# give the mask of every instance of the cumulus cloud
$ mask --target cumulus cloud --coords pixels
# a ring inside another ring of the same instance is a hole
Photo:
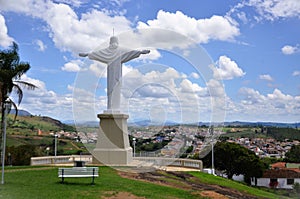
[[[232,79],[236,77],[241,77],[245,75],[246,73],[240,68],[239,67],[236,62],[232,60],[228,57],[224,55],[225,56],[220,56],[218,61],[216,63],[216,67],[212,67],[214,77],[218,79],[228,80]]]
[[[286,55],[294,54],[295,53],[299,50],[298,47],[287,45],[285,45],[285,46],[281,48],[281,52]]]
[[[79,67],[83,65],[83,62],[80,60],[71,60],[70,62],[63,64],[65,65],[60,68],[64,71],[71,72],[77,72],[81,70],[81,67]]]
[[[182,117],[186,120],[197,120],[201,114],[207,120],[212,119],[208,116],[211,114],[206,112],[212,112],[212,106],[225,106],[224,103],[219,103],[211,104],[212,98],[219,98],[224,101],[225,94],[223,85],[218,80],[210,80],[203,88],[198,81],[196,83],[194,78],[189,79],[188,75],[181,73],[170,67],[158,70],[151,70],[147,72],[140,72],[146,69],[130,68],[123,78],[123,83],[122,94],[124,98],[122,99],[124,108],[125,107],[129,106],[129,109],[139,110],[140,113],[149,109],[149,107],[156,105],[162,105],[168,109],[167,112],[171,114],[172,112],[177,117]],[[134,110],[132,114],[138,114]],[[208,114],[203,114],[205,112]]]
[[[284,94],[283,92],[278,89],[274,89],[273,93],[269,93],[264,95],[258,91],[251,88],[242,88],[239,90],[239,94],[242,98],[239,104],[234,105],[239,108],[236,112],[237,115],[238,111],[241,116],[247,115],[248,121],[251,117],[255,122],[259,119],[264,118],[261,120],[267,120],[267,118],[273,119],[271,121],[277,120],[283,122],[284,118],[289,118],[285,120],[290,122],[294,120],[296,122],[299,117],[300,105],[300,96],[292,96],[288,94]]]
[[[21,104],[19,108],[21,109],[30,110],[31,113],[36,115],[40,115],[40,114],[48,116],[55,118],[60,117],[59,119],[70,119],[69,115],[72,115],[72,95],[67,93],[68,94],[58,94],[54,91],[48,90],[44,82],[40,80],[32,78],[26,75],[21,76],[21,80],[31,83],[38,87],[34,90],[28,90],[24,88],[23,91],[24,96]],[[12,96],[13,98],[17,96]]]
[[[0,45],[4,47],[7,47],[12,44],[13,40],[13,38],[11,38],[8,34],[8,32],[7,27],[5,23],[5,19],[0,13],[0,28],[1,26],[0,31]]]
[[[193,72],[190,74],[190,78],[191,77],[195,79],[199,79],[200,77],[198,73]]]
[[[8,11],[20,12],[30,16],[39,18],[43,20],[47,23],[50,36],[57,47],[63,51],[69,51],[75,53],[92,50],[105,42],[108,43],[105,39],[109,38],[113,26],[116,31],[126,31],[131,30],[131,22],[123,16],[111,16],[103,11],[92,9],[88,12],[84,13],[79,17],[69,5],[62,3],[57,3],[50,1],[19,0],[17,4],[13,1],[6,1],[1,4],[1,10]],[[39,13],[35,11],[39,9]]]
[[[180,11],[174,13],[168,12],[161,10],[157,14],[157,18],[153,20],[149,20],[145,23],[139,22],[137,27],[138,29],[147,28],[158,28],[165,29],[177,32],[190,38],[194,40],[199,43],[206,43],[211,40],[215,40],[230,41],[240,34],[239,29],[236,23],[231,19],[221,16],[214,15],[210,18],[201,19],[197,19],[190,17],[186,15]],[[178,24],[175,26],[172,24]]]
[[[260,75],[259,78],[259,79],[269,81],[273,81],[273,78],[268,74],[262,74],[264,75]]]

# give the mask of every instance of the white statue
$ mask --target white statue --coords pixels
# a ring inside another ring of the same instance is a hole
[[[89,59],[99,61],[107,64],[108,68],[107,69],[107,99],[108,101],[107,108],[109,112],[120,111],[120,99],[122,75],[122,64],[131,60],[137,58],[142,54],[146,54],[150,53],[150,50],[141,50],[143,51],[136,50],[132,50],[118,47],[118,38],[113,35],[110,39],[109,47],[103,49],[88,53],[79,53],[79,56],[84,57],[88,57]]]

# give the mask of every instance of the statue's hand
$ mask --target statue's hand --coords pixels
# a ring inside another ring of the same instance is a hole
[[[85,57],[88,56],[88,53],[79,53],[80,58],[81,57]]]
[[[141,54],[149,54],[150,52],[150,50],[143,50],[142,49]]]

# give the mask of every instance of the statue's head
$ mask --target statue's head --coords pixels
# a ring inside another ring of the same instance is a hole
[[[118,38],[116,36],[112,36],[111,38],[110,36],[110,47],[115,48],[119,47],[118,46]]]

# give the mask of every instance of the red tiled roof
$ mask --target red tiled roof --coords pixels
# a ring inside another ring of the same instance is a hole
[[[271,165],[272,170],[273,169],[276,168],[286,168],[286,163],[284,162],[278,162]]]
[[[263,178],[300,178],[300,169],[289,169],[286,168],[282,169],[274,169],[266,170],[263,175]]]

